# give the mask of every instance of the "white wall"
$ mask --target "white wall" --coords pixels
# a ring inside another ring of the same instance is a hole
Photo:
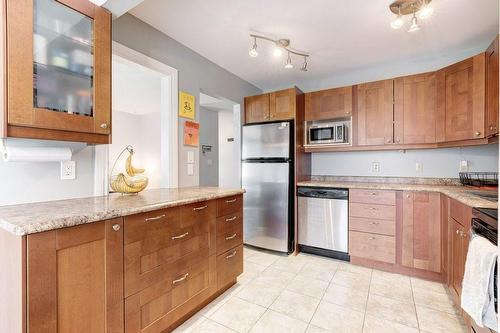
[[[218,186],[219,182],[219,146],[218,135],[219,131],[218,126],[218,111],[205,109],[207,108],[200,107],[199,113],[200,131],[199,130],[200,149],[202,145],[207,145],[212,146],[212,150],[203,153],[201,148],[199,153],[200,167],[200,186]]]
[[[221,111],[218,113],[219,119],[219,138],[218,136],[219,144],[219,187],[241,187],[240,170],[240,145],[239,136],[236,136],[235,124],[238,128],[239,123],[236,120],[234,111]],[[228,143],[228,138],[232,138],[235,140]]]
[[[5,162],[0,158],[0,205],[6,205],[46,201],[92,196],[94,187],[94,171],[93,158],[94,150],[92,146],[87,146],[84,144],[49,141],[16,139],[8,139],[10,145],[23,146],[70,147],[73,152],[73,160],[76,161],[76,180],[60,180],[60,163],[56,162]]]
[[[363,176],[383,176],[406,177],[435,177],[458,178],[460,160],[469,160],[469,171],[498,171],[498,144],[494,144],[476,147],[432,149],[422,150],[392,151],[354,152],[316,153],[312,154],[312,175]],[[379,162],[381,171],[377,173],[372,172],[372,162]],[[415,172],[415,162],[420,162],[424,165],[422,172]]]

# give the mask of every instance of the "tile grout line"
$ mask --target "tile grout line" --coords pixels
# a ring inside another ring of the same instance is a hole
[[[363,314],[363,320],[361,329],[361,333],[363,333],[364,332],[366,316],[367,315],[367,311],[368,301],[370,296],[370,292],[373,276],[373,270],[372,268],[370,275],[370,280],[367,297],[365,305],[364,313]]]
[[[415,295],[412,280],[410,276],[409,281],[410,279],[410,285],[412,293],[413,303],[415,311],[415,314],[417,322],[417,327],[420,333],[420,330],[421,332],[420,325],[418,315],[418,314],[415,301]]]

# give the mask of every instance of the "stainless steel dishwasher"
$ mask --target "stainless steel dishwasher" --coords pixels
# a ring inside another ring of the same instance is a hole
[[[348,249],[348,190],[337,188],[298,187],[298,243],[301,251],[311,253],[322,255],[344,260],[349,260]]]

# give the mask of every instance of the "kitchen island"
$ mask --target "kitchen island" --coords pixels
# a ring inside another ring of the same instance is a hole
[[[127,196],[116,194],[105,196],[0,207],[0,260],[3,270],[0,292],[3,299],[0,306],[0,332],[54,332],[75,329],[88,332],[159,332],[171,330],[236,282],[236,277],[243,272],[242,234],[243,230],[242,197],[244,190],[203,187],[148,190],[137,195]]]

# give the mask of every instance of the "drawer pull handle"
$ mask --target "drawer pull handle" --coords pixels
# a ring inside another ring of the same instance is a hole
[[[225,257],[227,259],[229,259],[235,256],[237,252],[235,251],[233,251],[233,252]]]
[[[235,232],[234,234],[225,238],[226,240],[230,240],[234,239],[237,235]]]
[[[370,225],[378,225],[378,222],[369,222]]]
[[[375,237],[369,237],[369,240],[375,240]]]
[[[224,201],[227,203],[233,203],[237,201],[237,199],[235,198],[233,199]]]
[[[370,195],[374,196],[374,195],[378,194],[375,192],[371,192]]]
[[[377,210],[377,208],[373,207],[369,207],[370,210]]]
[[[176,236],[172,236],[171,238],[172,240],[179,239],[186,237],[188,234],[189,236],[189,232],[184,232],[186,233]]]
[[[193,208],[193,211],[199,211],[207,208],[209,206],[205,205],[204,206],[198,207]]]
[[[172,281],[173,286],[174,285],[183,281],[189,276],[189,273],[184,274],[181,278],[180,278]]]
[[[164,214],[160,215],[155,217],[145,218],[145,222],[147,222],[161,219],[167,216]]]
[[[237,216],[233,216],[233,217],[225,219],[226,222],[230,222],[236,220]]]

